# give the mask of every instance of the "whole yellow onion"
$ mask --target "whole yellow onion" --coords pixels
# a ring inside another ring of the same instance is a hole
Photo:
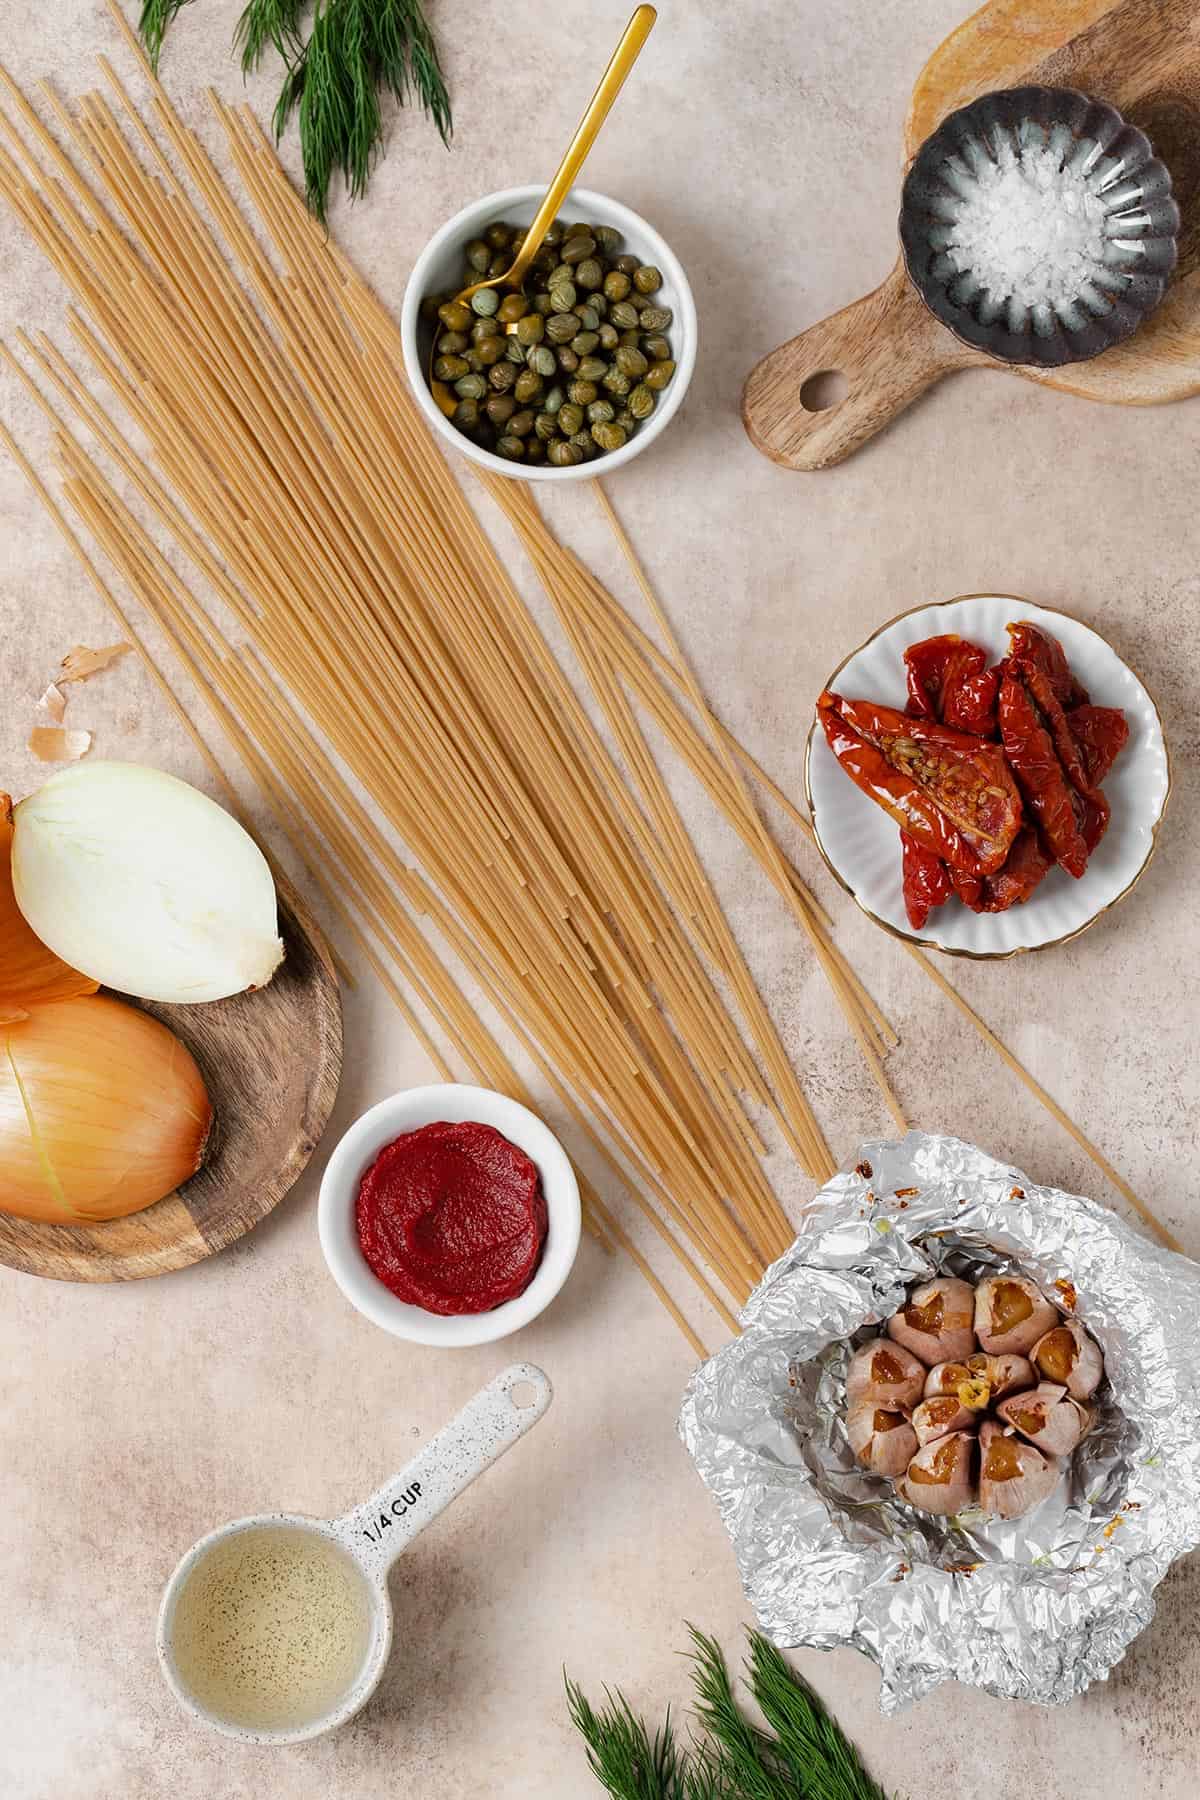
[[[122,1217],[154,1204],[195,1173],[201,1162],[213,1113],[200,1071],[190,1053],[167,1027],[139,1010],[104,994],[37,1005],[24,1018],[0,1022],[0,1210],[25,1218],[51,1222],[86,1222]]]

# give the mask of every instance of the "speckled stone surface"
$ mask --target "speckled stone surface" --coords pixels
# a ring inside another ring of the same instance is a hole
[[[314,1228],[320,1151],[307,1177],[273,1217],[232,1251],[180,1275],[125,1288],[50,1286],[0,1269],[0,1594],[0,1793],[27,1800],[391,1800],[398,1794],[514,1800],[586,1800],[598,1792],[564,1717],[562,1665],[592,1689],[613,1681],[653,1717],[683,1698],[683,1619],[715,1632],[735,1655],[744,1609],[722,1529],[673,1432],[691,1353],[632,1267],[587,1243],[561,1300],[513,1344],[445,1355],[391,1341],[350,1309],[325,1273]],[[1195,1196],[1198,589],[1194,545],[1200,402],[1158,411],[1106,410],[993,373],[957,376],[841,469],[809,477],[774,470],[744,440],[735,410],[742,377],[756,356],[878,282],[892,262],[901,123],[912,78],[965,0],[670,4],[586,178],[653,219],[692,271],[702,323],[701,360],[685,410],[661,445],[611,488],[718,709],[790,791],[798,792],[806,713],[827,671],[884,619],[919,600],[990,588],[1074,610],[1108,636],[1159,697],[1177,786],[1154,865],[1130,900],[1069,948],[997,966],[949,965],[953,979],[1197,1254],[1200,1206]],[[397,1651],[374,1703],[340,1736],[292,1751],[252,1750],[211,1737],[179,1716],[155,1669],[152,1626],[162,1582],[193,1538],[226,1518],[273,1507],[337,1515],[376,1487],[512,1357],[543,1365],[556,1386],[549,1417],[410,1548],[394,1577]],[[1006,1800],[1190,1800],[1196,1791],[1199,1561],[1166,1581],[1158,1618],[1110,1681],[1065,1712],[1039,1712],[948,1689],[887,1725],[876,1716],[876,1671],[854,1654],[798,1656],[897,1797],[1004,1793]],[[393,306],[429,232],[474,194],[549,173],[628,11],[627,0],[435,1],[460,126],[451,156],[418,118],[400,118],[366,205],[333,209],[337,237]],[[966,1135],[1052,1182],[1114,1198],[1098,1175],[891,942],[864,921],[799,848],[849,950],[904,1038],[891,1066],[913,1121]],[[838,1155],[887,1123],[821,979],[771,892],[689,786],[681,799]],[[0,461],[0,783],[21,795],[41,774],[23,748],[34,698],[69,645],[109,637],[104,613],[14,471]],[[96,51],[123,57],[100,0],[0,0],[0,58],[26,87],[47,73],[65,95],[94,84]],[[77,693],[70,720],[96,731],[96,751],[202,777],[194,752],[131,659]],[[346,998],[346,1071],[329,1138],[379,1096],[430,1072],[370,977]],[[163,59],[170,90],[205,133],[203,89],[242,94],[228,50],[240,0],[185,5]],[[24,324],[62,334],[63,290],[6,212],[0,212],[0,336]],[[553,495],[555,526],[632,602],[629,584],[586,490]],[[32,447],[45,441],[31,407],[0,370],[0,412]],[[276,84],[268,71],[246,89],[264,117]],[[523,583],[530,573],[492,520]],[[713,1345],[720,1328],[691,1307]]]

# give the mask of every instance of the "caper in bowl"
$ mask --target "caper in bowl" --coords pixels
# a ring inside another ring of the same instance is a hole
[[[443,226],[419,258],[406,291],[401,324],[407,370],[417,399],[433,426],[467,456],[504,474],[529,479],[574,479],[616,468],[658,436],[682,401],[695,359],[695,309],[683,270],[663,239],[632,211],[597,194],[573,189],[526,278],[523,293],[483,288],[465,303],[456,300],[463,287],[509,268],[544,190],[531,186],[488,196]]]

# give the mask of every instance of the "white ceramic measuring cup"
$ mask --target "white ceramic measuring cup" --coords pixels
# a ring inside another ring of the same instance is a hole
[[[229,1736],[251,1743],[295,1743],[320,1736],[346,1723],[369,1700],[381,1677],[393,1644],[393,1616],[386,1580],[390,1566],[415,1537],[545,1414],[552,1399],[551,1383],[534,1364],[513,1364],[478,1393],[402,1471],[359,1506],[332,1522],[288,1513],[264,1513],[228,1523],[198,1541],[181,1560],[166,1586],[158,1618],[157,1649],[164,1677],[184,1711]],[[262,1529],[301,1528],[337,1545],[359,1569],[370,1620],[368,1648],[359,1671],[335,1705],[318,1717],[282,1729],[255,1729],[220,1716],[203,1705],[182,1680],[172,1644],[176,1609],[189,1578],[212,1552],[238,1534]]]

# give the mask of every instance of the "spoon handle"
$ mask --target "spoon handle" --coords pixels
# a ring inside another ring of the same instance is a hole
[[[544,1372],[532,1364],[512,1365],[471,1399],[462,1411],[435,1435],[412,1462],[361,1505],[334,1523],[334,1530],[361,1563],[382,1574],[417,1535],[543,1416],[552,1399],[552,1387]]]
[[[524,243],[505,281],[508,286],[519,290],[526,273],[562,203],[573,184],[636,59],[656,21],[656,8],[645,4],[637,7],[583,116],[571,143],[526,234]]]

